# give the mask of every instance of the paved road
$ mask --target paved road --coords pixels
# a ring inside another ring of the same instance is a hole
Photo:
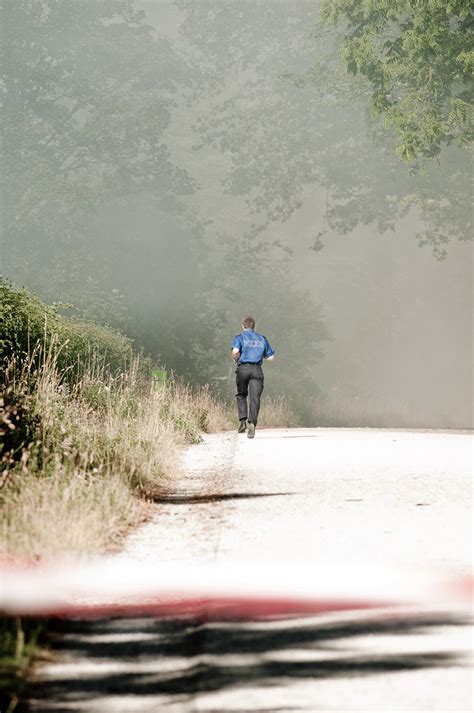
[[[354,590],[368,584],[357,580],[357,571],[381,573],[431,571],[470,574],[472,570],[472,440],[468,434],[458,433],[359,430],[293,429],[259,431],[254,441],[233,433],[210,436],[184,454],[185,475],[178,494],[158,504],[156,518],[129,538],[124,552],[115,559],[125,567],[129,558],[156,566],[157,559],[189,565],[238,561],[256,566],[278,565],[283,579],[300,566],[324,572],[329,564],[354,577]],[[473,700],[468,656],[473,636],[463,614],[426,605],[415,609],[351,612],[277,621],[203,622],[145,619],[68,622],[57,636],[58,661],[43,668],[31,705],[33,711],[80,711],[84,713],[139,711],[238,713],[245,711],[471,711]],[[393,576],[394,598],[407,583]]]

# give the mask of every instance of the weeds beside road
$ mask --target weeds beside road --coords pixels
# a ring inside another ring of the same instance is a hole
[[[1,477],[2,523],[2,555],[34,558],[102,552],[117,541],[126,530],[144,518],[140,503],[172,489],[179,472],[180,450],[187,445],[199,442],[201,432],[213,432],[235,428],[234,406],[218,400],[207,387],[193,388],[174,379],[159,387],[143,381],[137,357],[126,372],[113,377],[103,369],[86,368],[75,383],[68,383],[59,369],[54,354],[45,354],[38,367],[30,358],[20,368],[12,361],[8,368],[3,417],[7,448]],[[282,425],[290,417],[282,400],[268,400],[261,422],[271,425]],[[17,431],[22,431],[20,446],[15,440]]]
[[[129,369],[114,376],[101,369],[85,369],[78,381],[69,384],[59,369],[54,355],[50,352],[43,356],[38,367],[31,358],[19,368],[12,362],[7,371],[5,423],[13,435],[18,427],[27,432],[28,441],[19,451],[7,453],[2,479],[3,518],[2,527],[4,554],[34,558],[100,552],[116,540],[122,530],[143,517],[134,494],[148,499],[165,488],[170,488],[178,467],[180,447],[199,441],[201,431],[227,428],[230,424],[227,411],[206,388],[195,390],[175,380],[157,388],[142,381],[137,357]]]
[[[76,555],[102,552],[118,541],[129,528],[143,520],[143,502],[166,490],[171,490],[178,475],[180,450],[188,444],[199,442],[201,432],[215,432],[235,427],[234,403],[221,401],[207,386],[194,388],[175,378],[156,385],[151,378],[152,365],[149,359],[133,354],[130,340],[107,328],[65,317],[27,292],[1,284],[1,339],[5,355],[1,426],[4,444],[0,481],[2,555],[35,559],[61,555]],[[293,417],[282,400],[267,401],[262,421],[268,425],[288,425]]]

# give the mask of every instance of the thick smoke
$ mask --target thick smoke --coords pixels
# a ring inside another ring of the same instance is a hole
[[[207,382],[230,395],[228,346],[243,314],[252,313],[278,353],[278,360],[267,368],[267,390],[292,396],[307,424],[456,428],[472,427],[472,263],[467,231],[469,161],[465,152],[449,150],[423,174],[414,175],[394,156],[390,139],[367,115],[367,87],[347,77],[337,61],[335,31],[317,34],[318,8],[314,0],[199,0],[142,0],[91,5],[66,0],[51,13],[37,16],[32,6],[8,4],[9,40],[6,44],[7,69],[23,103],[5,102],[5,131],[11,157],[5,187],[5,273],[16,283],[37,290],[46,300],[72,302],[78,312],[124,330],[155,358],[195,382]],[[39,47],[26,51],[25,39],[34,31]],[[142,20],[122,8],[142,10]]]

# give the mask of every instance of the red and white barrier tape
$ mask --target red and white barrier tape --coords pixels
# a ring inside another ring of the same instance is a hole
[[[45,616],[49,617],[139,615],[170,616],[190,616],[211,619],[308,615],[349,610],[406,607],[468,610],[472,603],[473,581],[471,577],[449,575],[437,572],[415,572],[403,569],[317,565],[268,564],[241,562],[216,563],[147,561],[137,562],[119,557],[78,564],[57,562],[26,565],[12,562],[0,562],[0,612],[13,616]]]

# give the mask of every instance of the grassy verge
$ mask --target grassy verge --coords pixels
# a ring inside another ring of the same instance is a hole
[[[37,366],[36,360],[24,360],[21,367],[12,362],[7,371],[7,386],[3,411],[6,450],[0,480],[2,555],[35,558],[101,552],[116,541],[125,530],[143,517],[143,509],[134,495],[150,498],[172,485],[178,475],[179,452],[185,445],[198,442],[202,433],[236,428],[235,405],[221,403],[207,388],[193,389],[175,380],[157,388],[142,380],[138,357],[127,371],[113,376],[102,370],[84,370],[80,379],[73,384],[67,384],[54,356],[48,353]],[[286,426],[291,424],[292,415],[283,400],[267,399],[262,409],[261,426]]]
[[[2,398],[0,427],[3,438],[2,467],[0,474],[1,530],[1,555],[36,559],[105,551],[130,526],[144,518],[138,495],[143,500],[171,487],[178,474],[179,451],[187,444],[198,442],[201,433],[233,429],[237,422],[235,403],[221,401],[206,387],[195,389],[173,379],[164,384],[152,384],[151,363],[132,353],[130,340],[108,328],[61,316],[55,308],[44,304],[35,296],[0,282],[2,337],[4,353],[4,393]],[[287,426],[295,422],[295,417],[284,400],[264,397],[260,426]]]
[[[39,359],[25,359],[20,367],[11,362],[7,370],[7,385],[3,416],[7,448],[1,480],[2,518],[1,522],[3,555],[36,558],[104,551],[122,530],[141,517],[141,510],[134,495],[152,497],[176,479],[180,448],[199,440],[201,432],[224,429],[229,424],[227,411],[207,389],[193,390],[175,380],[157,388],[142,379],[138,357],[133,361],[129,369],[114,376],[102,370],[82,370],[82,376],[74,383],[67,383],[54,355],[50,353]],[[19,431],[20,446],[13,440]]]
[[[177,380],[153,385],[150,361],[133,354],[130,340],[105,327],[62,316],[57,308],[43,304],[36,296],[0,281],[1,342],[4,354],[4,390],[2,398],[0,427],[3,443],[0,477],[1,527],[1,555],[34,558],[101,552],[144,515],[137,495],[147,498],[172,485],[177,475],[180,448],[199,440],[201,433],[235,429],[237,420],[235,402],[222,402],[206,387],[193,389]],[[297,421],[285,400],[264,396],[260,427],[289,426]]]

